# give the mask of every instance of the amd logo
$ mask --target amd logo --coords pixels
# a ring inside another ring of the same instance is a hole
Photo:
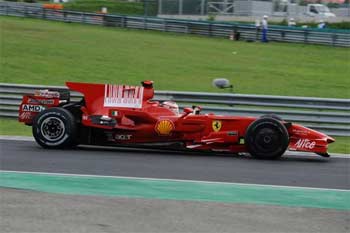
[[[40,112],[44,110],[45,108],[39,105],[23,105],[22,107],[22,111],[35,112]]]
[[[309,149],[313,149],[315,147],[316,143],[315,141],[311,141],[308,139],[299,139],[296,143],[295,145],[297,149],[298,148],[303,149],[301,148]]]

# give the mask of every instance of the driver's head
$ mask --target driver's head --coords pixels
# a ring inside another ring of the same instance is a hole
[[[175,102],[171,101],[166,101],[162,103],[162,106],[171,110],[175,115],[179,115],[179,108],[177,104]]]

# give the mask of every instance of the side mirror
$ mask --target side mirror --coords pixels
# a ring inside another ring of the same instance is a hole
[[[184,113],[187,115],[193,113],[193,109],[186,107],[188,108],[184,108]]]
[[[180,118],[183,118],[187,116],[192,113],[193,113],[193,109],[186,107],[188,108],[184,108],[183,112],[184,110],[184,112]]]

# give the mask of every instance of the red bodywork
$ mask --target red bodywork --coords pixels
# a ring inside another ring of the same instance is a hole
[[[257,119],[256,117],[226,116],[211,114],[193,114],[191,110],[185,109],[183,113],[176,114],[157,101],[153,101],[154,91],[151,81],[145,83],[143,87],[139,87],[123,85],[97,84],[67,82],[68,89],[83,93],[85,105],[80,107],[81,115],[79,122],[85,128],[101,129],[105,143],[124,144],[182,142],[186,148],[190,149],[237,152],[247,152],[244,140],[246,130],[251,123]],[[289,134],[289,150],[298,151],[314,152],[320,154],[327,154],[328,144],[334,141],[334,139],[320,132],[295,124],[284,122]],[[19,121],[31,125],[35,116],[43,109],[61,105],[59,97],[55,96],[46,96],[28,95],[23,97],[23,101],[19,110]]]

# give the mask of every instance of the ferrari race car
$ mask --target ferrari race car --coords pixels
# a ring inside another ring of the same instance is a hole
[[[276,159],[283,155],[287,149],[294,151],[314,152],[321,156],[330,157],[327,152],[328,144],[336,141],[331,137],[298,124],[287,122],[274,115],[267,115],[259,118],[253,117],[229,116],[210,114],[201,114],[201,107],[184,108],[181,114],[176,103],[170,101],[160,102],[152,100],[154,96],[153,81],[144,81],[141,86],[137,86],[67,82],[66,84],[70,90],[80,92],[84,97],[79,101],[70,101],[70,91],[44,90],[38,90],[33,94],[24,96],[19,109],[19,121],[31,126],[34,138],[38,144],[45,148],[66,148],[73,147],[79,144],[92,145],[138,146],[155,145],[162,145],[168,148],[172,145],[179,145],[182,149],[239,153],[248,152],[254,157],[261,159]]]

